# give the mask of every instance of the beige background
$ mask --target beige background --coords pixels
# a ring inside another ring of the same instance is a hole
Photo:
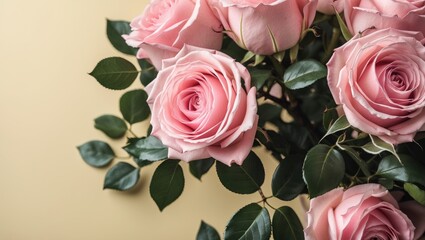
[[[197,230],[202,219],[214,226],[221,232],[234,212],[248,203],[260,200],[259,194],[241,196],[229,192],[221,186],[214,170],[204,177],[202,183],[188,174],[187,165],[183,164],[186,175],[186,184],[183,196],[161,213],[150,198],[148,188],[154,167],[143,168],[141,180],[145,183],[129,193],[102,190],[103,177],[107,170],[91,168],[82,161],[75,147],[91,139],[107,140],[106,136],[93,128],[93,118],[106,113],[118,114],[118,100],[123,92],[104,89],[93,79],[87,75],[99,60],[105,57],[116,55],[122,56],[109,45],[105,33],[105,18],[130,20],[142,11],[146,1],[130,0],[0,0],[0,188],[0,239],[195,239]],[[265,157],[267,179],[263,188],[266,194],[270,194],[270,179],[277,162]],[[114,142],[115,150],[124,155],[119,149],[121,142]],[[144,126],[137,126],[136,132],[143,133]],[[280,207],[284,202],[274,201],[275,207]],[[140,86],[136,81],[132,89]]]

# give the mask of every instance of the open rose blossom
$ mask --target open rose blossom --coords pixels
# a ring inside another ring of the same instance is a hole
[[[401,202],[399,204],[400,208],[411,220],[415,227],[415,239],[419,239],[422,235],[421,239],[425,239],[424,232],[425,234],[425,206],[424,206],[413,200],[409,200],[411,201],[407,201]]]
[[[258,122],[256,95],[256,88],[250,86],[251,76],[245,67],[228,56],[220,52],[211,50],[201,49],[189,46],[185,46],[176,57],[164,60],[162,69],[155,80],[145,88],[149,96],[147,101],[152,113],[151,122],[153,129],[151,134],[159,138],[169,149],[169,158],[180,159],[186,161],[196,160],[211,157],[228,165],[234,162],[240,165],[248,155],[252,147]]]
[[[157,69],[160,69],[162,60],[171,57],[175,56],[184,44],[220,50],[222,42],[221,24],[212,12],[206,1],[207,0],[153,0],[146,8],[142,14],[134,19],[130,24],[132,31],[129,35],[123,35],[128,45],[139,49],[137,55],[138,58],[148,58]]]
[[[228,35],[241,47],[259,55],[268,55],[288,49],[297,44],[300,39],[302,32],[310,26],[315,16],[316,10],[317,0],[262,0],[258,1],[248,0],[211,0],[211,4],[216,11]]]
[[[371,28],[382,29],[391,27],[402,30],[419,31],[425,34],[425,0],[345,0],[344,14],[347,26],[352,34],[354,35],[367,29]]]
[[[410,219],[400,210],[397,202],[389,192],[385,188],[378,184],[364,184],[349,188],[345,191],[341,188],[337,188],[311,200],[310,209],[308,212],[308,225],[304,231],[307,240],[323,240],[380,239],[389,239],[410,240],[414,239],[414,227]]]
[[[414,200],[400,201],[405,194],[404,192],[398,191],[394,191],[390,193],[393,195],[393,196],[398,202],[401,211],[407,215],[412,222],[415,227],[415,239],[421,239],[421,240],[425,239],[425,234],[424,236],[425,230],[425,206],[419,203]]]
[[[350,124],[364,132],[377,136],[390,143],[395,144],[412,141],[417,132],[425,130],[425,57],[424,36],[418,32],[409,32],[393,29],[383,29],[361,37],[357,36],[336,50],[328,64],[328,84],[335,101],[338,105],[342,105],[343,110]]]

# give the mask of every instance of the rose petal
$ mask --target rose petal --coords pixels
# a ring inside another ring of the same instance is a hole
[[[408,201],[399,203],[400,204],[400,208],[409,218],[412,222],[415,227],[416,227],[415,231],[415,235],[414,240],[419,239],[425,232],[425,217],[424,219],[425,213],[425,206],[421,205],[415,201]]]
[[[151,119],[152,129],[152,135],[158,137],[164,145],[169,146],[169,157],[190,161],[210,157],[229,165],[234,162],[241,165],[252,148],[258,122],[256,95],[256,87],[250,88],[250,75],[246,68],[228,56],[211,50],[196,48],[187,45],[174,57],[163,61],[163,69],[159,71],[156,79],[145,88],[149,96],[147,101],[152,113]],[[251,90],[247,93],[246,88]]]
[[[205,148],[194,150],[187,152],[182,153],[177,151],[172,148],[169,148],[168,151],[168,158],[171,159],[178,159],[186,162],[190,162],[190,161],[203,159],[211,157],[210,156],[210,155]]]
[[[211,157],[229,166],[234,163],[241,165],[245,159],[248,155],[252,148],[253,142],[256,132],[256,128],[254,127],[243,133],[242,132],[241,138],[225,148],[213,146],[208,147],[207,150]],[[253,123],[255,127],[258,123],[258,115]],[[235,149],[239,149],[236,152]]]
[[[313,199],[310,203],[310,209],[307,213],[308,221],[307,226],[304,230],[305,235],[307,239],[322,239],[328,235],[329,224],[327,220],[328,216],[328,210],[336,207],[341,202],[343,194],[343,188],[337,188],[330,191],[323,195],[321,195]]]
[[[243,122],[240,125],[235,132],[224,140],[220,144],[223,148],[227,147],[237,138],[244,132],[256,127],[256,121],[258,122],[258,118],[257,120],[255,120],[257,115],[257,102],[255,101],[256,97],[256,90],[254,87],[249,90],[247,97],[247,100],[244,118]]]

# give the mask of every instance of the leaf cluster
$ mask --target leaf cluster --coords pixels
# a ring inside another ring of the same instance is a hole
[[[151,128],[141,137],[132,131],[132,125],[149,119],[150,109],[146,102],[148,95],[142,88],[156,79],[157,71],[147,60],[138,59],[137,67],[123,57],[112,57],[101,60],[90,73],[103,87],[114,90],[123,90],[132,86],[138,76],[142,86],[124,93],[119,101],[120,116],[105,114],[94,119],[94,127],[113,139],[127,138],[127,142],[123,149],[129,157],[119,157],[108,143],[98,140],[89,141],[78,147],[81,157],[90,166],[101,168],[108,166],[115,160],[130,160],[117,162],[107,171],[103,188],[124,191],[131,189],[139,182],[142,169],[149,166],[155,167],[149,190],[151,197],[161,211],[178,199],[184,190],[185,182],[183,167],[188,167],[190,174],[199,180],[214,167],[219,180],[226,189],[238,194],[248,194],[259,193],[260,200],[239,209],[230,219],[224,233],[224,239],[273,239],[304,239],[301,222],[295,212],[284,203],[304,194],[314,198],[340,186],[347,188],[354,185],[366,183],[379,183],[391,190],[401,190],[407,193],[405,199],[413,199],[425,206],[425,181],[423,175],[425,171],[425,139],[419,139],[415,142],[394,146],[374,136],[363,133],[351,126],[346,117],[339,114],[328,88],[326,79],[327,71],[325,64],[331,56],[333,49],[341,45],[350,37],[342,22],[338,15],[333,18],[317,14],[314,27],[304,33],[304,38],[292,49],[270,56],[257,56],[241,48],[228,37],[224,38],[222,51],[245,65],[251,74],[252,83],[257,89],[259,122],[254,147],[264,147],[278,163],[268,187],[273,192],[271,196],[264,196],[265,174],[262,159],[252,150],[241,166],[235,164],[228,166],[211,158],[194,161],[184,165],[179,159],[168,159],[168,147],[163,145],[160,140],[150,134]],[[130,32],[129,22],[107,20],[107,36],[114,48],[124,55],[136,55],[137,49],[129,47],[121,36]],[[202,240],[220,240],[220,235],[213,227],[202,221],[195,239]],[[275,208],[267,201],[271,198],[282,200],[282,207]]]

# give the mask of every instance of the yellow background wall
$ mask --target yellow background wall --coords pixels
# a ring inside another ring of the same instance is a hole
[[[115,55],[123,56],[108,43],[105,32],[105,19],[130,20],[142,11],[147,0],[0,0],[0,239],[38,239],[42,240],[57,239],[112,239],[195,239],[197,230],[202,219],[214,226],[221,232],[234,212],[251,202],[260,200],[259,194],[241,196],[228,192],[219,182],[214,169],[200,182],[188,174],[188,166],[184,164],[186,183],[184,194],[161,214],[149,195],[148,187],[154,166],[143,169],[141,175],[142,185],[128,193],[101,190],[106,169],[94,169],[83,163],[75,147],[91,139],[107,140],[106,136],[93,128],[93,118],[106,113],[119,114],[118,101],[123,91],[112,91],[102,88],[94,79],[87,75],[101,58]],[[266,167],[266,180],[263,190],[270,196],[270,179],[276,164],[274,160],[263,157]],[[119,148],[124,142],[112,142],[118,154],[125,155]],[[135,130],[143,134],[145,126],[139,125]],[[275,207],[280,207],[284,202],[274,201]],[[137,81],[130,89],[140,87]]]

